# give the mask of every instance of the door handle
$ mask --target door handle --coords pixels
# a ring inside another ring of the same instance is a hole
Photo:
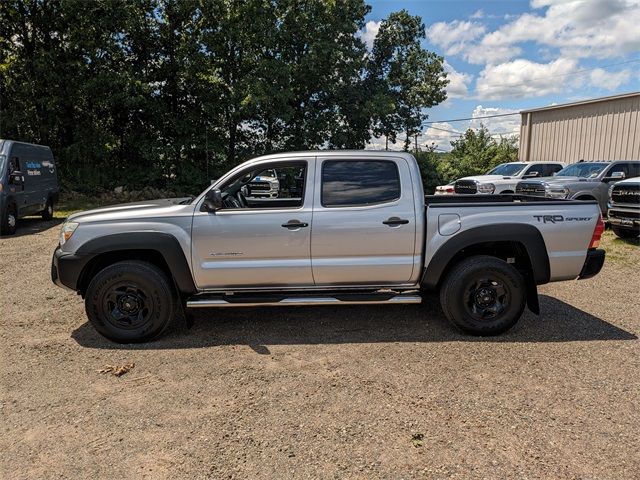
[[[281,225],[282,227],[290,229],[296,229],[301,228],[308,227],[308,223],[300,222],[297,220],[290,220],[289,222]]]
[[[402,219],[398,217],[390,217],[390,218],[382,222],[384,224],[389,226],[400,225],[408,224],[410,220],[404,219]]]

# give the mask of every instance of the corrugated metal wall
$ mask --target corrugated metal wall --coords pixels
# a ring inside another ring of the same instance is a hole
[[[538,111],[522,112],[519,159],[526,161],[562,161],[572,163],[581,159],[588,160],[640,160],[640,94],[564,107]]]

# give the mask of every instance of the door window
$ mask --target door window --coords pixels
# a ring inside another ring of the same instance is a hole
[[[253,167],[243,171],[236,175],[220,187],[223,200],[223,209],[252,209],[281,208],[300,208],[303,204],[306,178],[307,162],[288,162],[275,165],[271,164],[265,169],[265,165]]]
[[[548,166],[547,164],[545,171],[544,176],[552,176],[556,173],[560,171],[564,167],[560,164],[549,164]]]
[[[546,165],[542,164],[536,164],[529,167],[529,168],[525,173],[524,177],[534,177],[532,176],[540,177],[544,176],[545,169]]]
[[[611,177],[613,173],[619,172],[623,172],[628,179],[629,175],[629,165],[626,163],[621,163],[615,165],[611,167],[607,173],[606,172],[605,177]]]
[[[323,162],[322,172],[321,203],[325,207],[365,206],[391,202],[399,199],[401,193],[399,173],[396,163],[391,161],[379,161],[375,160],[355,161],[332,160]]]

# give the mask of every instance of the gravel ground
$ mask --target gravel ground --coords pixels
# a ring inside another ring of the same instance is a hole
[[[0,419],[0,478],[28,478],[551,478],[612,479],[637,478],[640,471],[640,346],[637,338],[640,333],[640,247],[615,244],[621,260],[608,264],[596,278],[541,287],[541,317],[527,313],[514,329],[501,337],[480,339],[463,336],[447,324],[433,296],[422,306],[321,307],[199,311],[192,329],[177,326],[158,342],[140,346],[118,346],[101,339],[87,323],[80,297],[51,285],[49,277],[50,256],[56,244],[59,224],[32,220],[24,223],[17,236],[0,238]],[[131,363],[136,367],[121,377],[97,373],[103,365]]]

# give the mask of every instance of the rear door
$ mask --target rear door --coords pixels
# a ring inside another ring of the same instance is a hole
[[[312,270],[316,285],[383,285],[404,284],[410,282],[415,262],[420,262],[415,254],[416,218],[410,169],[406,159],[400,157],[364,158],[318,157],[316,167],[317,188],[314,196],[313,221],[311,244]]]

